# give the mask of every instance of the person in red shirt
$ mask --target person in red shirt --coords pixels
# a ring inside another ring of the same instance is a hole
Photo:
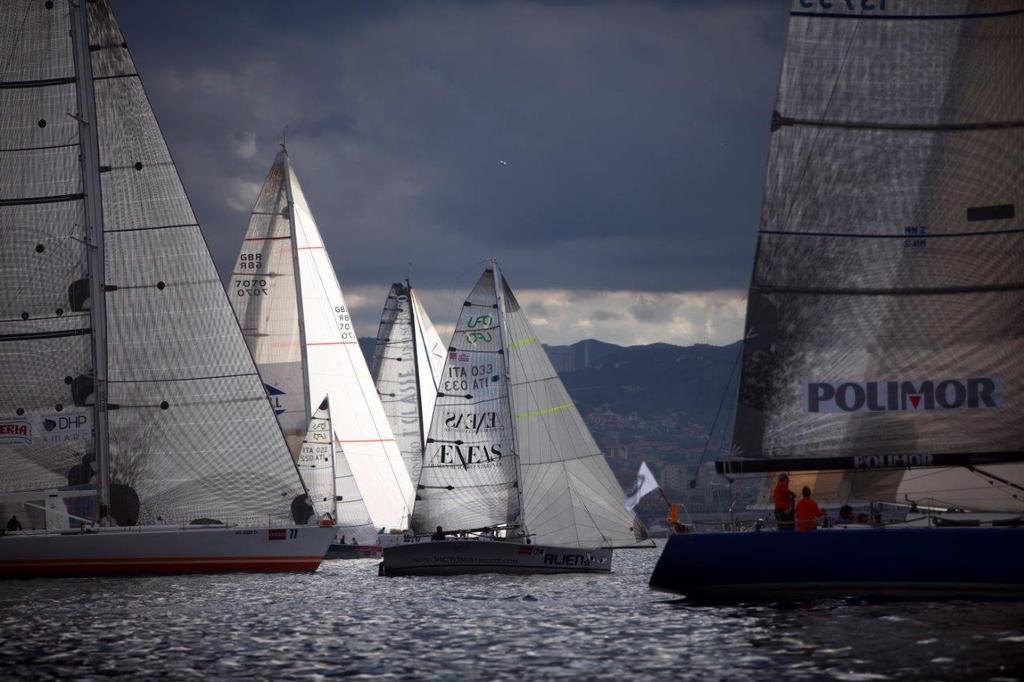
[[[811,497],[811,489],[805,486],[802,490],[802,498],[796,506],[796,519],[798,531],[809,531],[816,530],[817,526],[817,518],[824,517],[824,512]]]
[[[795,496],[789,489],[789,478],[787,474],[781,472],[773,492],[773,500],[775,517],[777,522],[778,530],[794,530],[794,500]]]

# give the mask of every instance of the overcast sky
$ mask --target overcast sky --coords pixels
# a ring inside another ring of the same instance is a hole
[[[438,327],[448,327],[487,257],[496,256],[546,343],[567,343],[590,337],[617,343],[728,343],[740,337],[760,203],[770,118],[787,20],[787,4],[768,0],[591,1],[339,2],[332,0],[295,2],[167,0],[158,3],[115,0],[115,8],[221,274],[230,272],[245,230],[247,217],[286,127],[289,153],[331,255],[361,336],[373,336],[388,286],[409,271]]]

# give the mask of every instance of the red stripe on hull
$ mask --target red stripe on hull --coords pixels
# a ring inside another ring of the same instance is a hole
[[[141,559],[76,561],[72,560],[46,561],[16,561],[0,562],[0,577],[33,577],[161,574],[243,572],[313,572],[320,566],[321,558],[297,557],[297,558],[272,560],[255,558],[221,559],[214,558],[187,560],[171,559],[163,560]]]

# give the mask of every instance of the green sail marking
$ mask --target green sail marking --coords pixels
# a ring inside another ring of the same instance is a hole
[[[526,418],[546,415],[566,410],[574,407],[572,402],[551,407],[533,411],[520,413],[516,413],[516,418]]]

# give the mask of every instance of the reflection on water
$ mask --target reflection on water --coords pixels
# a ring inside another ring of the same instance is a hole
[[[646,589],[658,550],[616,551],[614,573],[608,576],[377,578],[375,560],[331,561],[313,575],[254,575],[18,581],[0,582],[0,678],[49,676],[96,677],[114,673],[175,679],[201,676],[299,678],[334,675],[474,680],[495,677],[532,679],[568,677],[621,678],[628,675],[694,680],[797,679],[874,680],[879,679],[1024,680],[1024,604],[900,602],[887,604],[824,600],[802,605],[695,606]]]

